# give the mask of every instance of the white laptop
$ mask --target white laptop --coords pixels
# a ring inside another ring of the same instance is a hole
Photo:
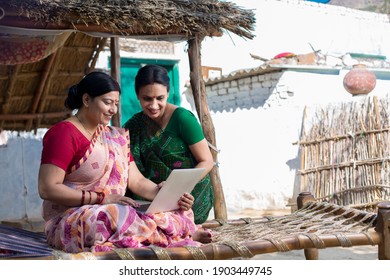
[[[135,208],[138,212],[149,214],[164,212],[178,209],[179,207],[178,202],[181,196],[185,193],[190,193],[198,182],[199,182],[203,173],[205,169],[203,168],[192,168],[188,169],[174,169],[170,174],[166,180],[163,186],[158,193],[152,202],[148,201],[141,201],[137,200],[141,207]]]

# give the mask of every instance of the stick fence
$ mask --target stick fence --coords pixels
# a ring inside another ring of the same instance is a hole
[[[316,109],[311,119],[304,117],[301,136],[299,143],[301,154],[301,167],[297,174],[300,179],[300,192],[312,192],[318,201],[325,201],[339,205],[348,206],[373,211],[379,202],[390,199],[390,153],[389,134],[390,126],[389,122],[390,108],[389,100],[385,98],[372,97],[359,102],[344,103]]]

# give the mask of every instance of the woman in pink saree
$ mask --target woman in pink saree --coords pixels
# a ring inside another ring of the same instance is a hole
[[[138,203],[125,195],[126,188],[152,201],[163,183],[157,185],[141,174],[132,158],[128,130],[109,126],[111,118],[117,111],[119,102],[120,88],[117,82],[108,75],[101,72],[92,72],[86,76],[77,84],[71,87],[65,105],[72,110],[77,109],[77,114],[53,126],[44,136],[41,164],[38,181],[39,194],[43,200],[43,215],[45,222],[45,233],[50,246],[70,253],[107,251],[117,248],[135,248],[153,245],[164,247],[188,246],[200,246],[202,242],[211,242],[211,235],[195,224],[191,208],[194,198],[189,194],[184,194],[178,202],[180,209],[169,212],[144,215],[137,211]]]

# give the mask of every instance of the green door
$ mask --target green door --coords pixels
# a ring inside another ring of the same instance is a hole
[[[151,60],[143,59],[125,58],[121,58],[121,87],[122,91],[121,96],[121,126],[130,118],[136,113],[142,110],[139,104],[139,102],[136,96],[134,86],[135,77],[139,69],[143,66],[147,64],[157,64],[162,66],[167,69],[170,80],[170,91],[168,101],[169,102],[174,104],[180,106],[179,78],[178,69],[178,61],[174,60]]]

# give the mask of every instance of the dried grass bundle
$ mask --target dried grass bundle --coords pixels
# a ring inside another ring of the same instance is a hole
[[[99,25],[113,32],[121,32],[125,35],[150,34],[170,34],[174,33],[187,35],[200,34],[207,36],[216,32],[221,33],[226,30],[243,37],[251,39],[255,36],[251,33],[254,27],[255,19],[253,11],[243,9],[232,3],[213,0],[132,0],[71,0],[67,1],[61,0],[8,0],[7,4],[16,9],[22,14],[34,20],[58,24],[66,22],[75,25],[81,24],[90,25]]]

